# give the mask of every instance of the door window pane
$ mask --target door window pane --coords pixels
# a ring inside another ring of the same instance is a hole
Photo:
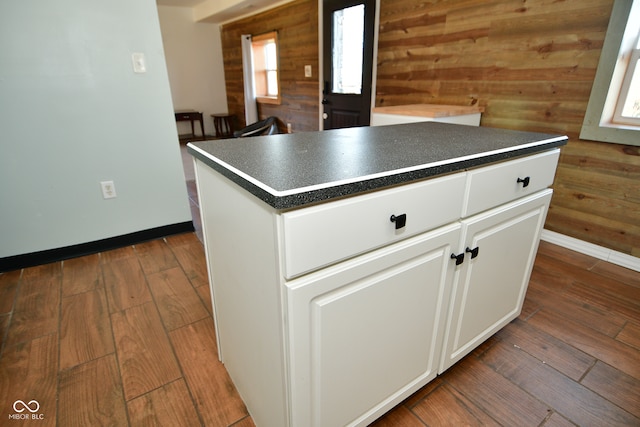
[[[333,12],[332,32],[332,92],[340,94],[362,94],[362,77],[364,34],[364,5],[361,4]]]

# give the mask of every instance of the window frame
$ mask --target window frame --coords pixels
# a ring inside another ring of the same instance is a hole
[[[640,126],[640,117],[631,117],[623,116],[622,112],[629,96],[629,90],[633,77],[635,74],[637,69],[640,69],[638,65],[640,61],[640,48],[636,48],[631,51],[623,82],[621,86],[620,93],[613,118],[614,123],[624,124],[636,126]],[[640,33],[638,37],[638,42],[640,42]]]
[[[256,36],[252,36],[251,45],[256,101],[260,103],[281,105],[281,94],[279,56],[278,31],[271,31]],[[259,50],[263,52],[266,45],[271,43],[272,40],[275,45],[275,69],[266,67],[266,58],[262,59],[257,56]],[[272,95],[268,93],[268,74],[276,72],[277,95]]]
[[[637,39],[637,32],[630,31],[628,24],[630,15],[640,13],[640,0],[615,0],[612,11],[589,101],[580,134],[581,139],[630,145],[640,146],[640,125],[623,124],[614,122],[615,109],[620,93],[629,59],[629,53]]]

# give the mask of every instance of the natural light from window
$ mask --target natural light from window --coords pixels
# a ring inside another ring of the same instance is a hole
[[[614,3],[596,74],[580,134],[582,139],[633,145],[640,145],[640,0],[626,1],[616,0]]]
[[[251,46],[253,58],[255,89],[257,100],[264,103],[279,103],[280,97],[279,88],[278,65],[278,58],[277,35],[275,31],[270,33],[259,35],[252,38]]]
[[[637,36],[635,47],[629,54],[630,59],[626,70],[625,77],[623,82],[614,120],[617,122],[631,124],[640,124],[640,68],[638,64],[640,61],[640,32]]]
[[[333,12],[333,30],[332,63],[332,92],[339,94],[362,94],[362,71],[364,40],[364,5],[360,4]]]

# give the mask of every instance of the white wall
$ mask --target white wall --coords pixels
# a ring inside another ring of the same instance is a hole
[[[0,1],[0,258],[94,241],[158,227],[192,221],[180,155],[155,0],[58,0]],[[148,73],[140,74],[133,73],[131,52],[143,52],[146,56]],[[114,180],[118,198],[107,200],[102,199],[99,181]]]
[[[205,124],[205,134],[214,135],[214,128],[211,114],[228,112],[227,107],[222,48],[219,25],[210,23],[194,23],[192,8],[164,6],[158,6],[158,10],[174,109],[192,109],[203,112]],[[188,134],[192,131],[189,122],[179,122],[177,125],[179,134]],[[196,121],[196,135],[200,134],[199,125]]]

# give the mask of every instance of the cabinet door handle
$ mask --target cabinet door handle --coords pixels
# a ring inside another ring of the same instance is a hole
[[[530,177],[528,176],[524,178],[519,178],[517,179],[517,183],[521,183],[523,184],[523,188],[528,186],[530,182]]]
[[[391,215],[390,220],[391,222],[395,224],[395,230],[405,227],[406,223],[406,214],[402,214],[397,216],[395,215]]]
[[[456,265],[459,265],[463,263],[465,254],[463,253],[457,255],[453,253],[450,255],[451,259],[455,259],[456,261]]]
[[[466,253],[470,253],[471,255],[471,259],[472,259],[478,256],[479,251],[479,247],[473,248],[475,249],[470,249],[468,246],[465,250]]]

